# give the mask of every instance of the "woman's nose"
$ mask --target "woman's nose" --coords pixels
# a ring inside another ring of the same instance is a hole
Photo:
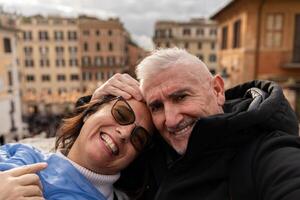
[[[129,140],[127,139],[129,139],[132,132],[135,126],[135,124],[130,124],[128,125],[121,125],[116,127],[116,133],[117,131],[119,138],[120,136],[121,141],[125,142]]]

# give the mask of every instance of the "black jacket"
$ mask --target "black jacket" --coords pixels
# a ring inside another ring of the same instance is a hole
[[[266,81],[253,81],[236,87],[226,91],[226,102],[223,109],[225,113],[200,119],[195,126],[190,138],[185,156],[180,156],[158,135],[154,138],[155,146],[142,157],[144,163],[147,167],[146,179],[147,179],[141,199],[174,200],[190,200],[194,199],[213,200],[231,199],[236,200],[258,199],[271,200],[300,200],[300,141],[298,137],[298,121],[283,94],[279,86],[274,83]],[[246,95],[246,91],[254,86],[268,93],[266,99],[253,106],[249,110],[249,106],[254,100]],[[137,168],[135,177],[130,178],[141,177]]]

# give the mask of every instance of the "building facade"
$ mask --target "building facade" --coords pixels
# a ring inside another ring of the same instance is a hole
[[[2,138],[4,134],[6,137],[8,133],[16,133],[12,138],[23,132],[23,126],[21,114],[21,107],[20,92],[18,76],[17,55],[17,32],[19,31],[14,28],[7,26],[3,22],[3,18],[1,18],[0,33],[0,114],[0,135]]]
[[[219,70],[227,79],[228,86],[232,86],[252,79],[266,79],[273,80],[281,84],[287,91],[287,95],[295,109],[300,111],[299,85],[300,81],[300,1],[296,0],[288,0],[284,1],[276,0],[255,0],[251,1],[243,0],[237,0],[229,2],[229,4],[212,16],[212,20],[217,20],[219,24],[219,31],[218,38],[220,49],[218,56]]]
[[[215,21],[210,20],[202,18],[191,19],[191,20],[187,22],[165,21],[160,21],[156,22],[155,27],[155,33],[153,39],[156,48],[162,48],[175,47],[184,48],[191,53],[195,55],[204,62],[205,62],[208,67],[212,73],[216,73],[215,72],[217,65],[217,48],[218,50],[217,41],[217,25]]]
[[[22,100],[23,104],[23,113],[29,113],[36,109],[52,112],[62,112],[60,105],[67,103],[74,102],[81,94],[81,71],[79,59],[79,32],[77,22],[75,19],[50,17],[46,18],[42,16],[35,16],[31,17],[20,17],[17,21],[17,27],[23,31],[19,35],[18,54],[19,58],[21,77]]]
[[[111,77],[114,73],[122,72],[126,70],[128,66],[126,64],[127,56],[126,48],[129,35],[118,18],[111,19],[105,20],[101,20],[96,18],[84,16],[80,16],[78,20],[78,25],[80,34],[79,39],[80,53],[82,68],[82,76],[84,91],[88,93],[92,93],[97,86],[97,85],[101,84]]]

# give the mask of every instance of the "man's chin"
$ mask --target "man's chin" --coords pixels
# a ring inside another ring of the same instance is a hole
[[[171,144],[171,145],[176,152],[181,155],[184,155],[186,151],[187,147],[187,142],[183,141],[180,142],[182,143],[177,144],[179,143],[175,143]]]
[[[187,147],[189,139],[191,133],[190,132],[184,135],[178,136],[173,137],[175,136],[173,136],[170,142],[170,144],[177,153],[181,155],[185,154]]]
[[[180,148],[174,150],[180,155],[184,155],[186,151],[186,147],[184,148],[183,148],[178,149]]]

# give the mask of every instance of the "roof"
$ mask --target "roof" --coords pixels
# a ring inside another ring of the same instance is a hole
[[[210,15],[210,19],[216,20],[218,17],[223,11],[228,9],[234,5],[237,1],[238,0],[231,0],[230,2],[220,9],[215,13],[211,16]]]

